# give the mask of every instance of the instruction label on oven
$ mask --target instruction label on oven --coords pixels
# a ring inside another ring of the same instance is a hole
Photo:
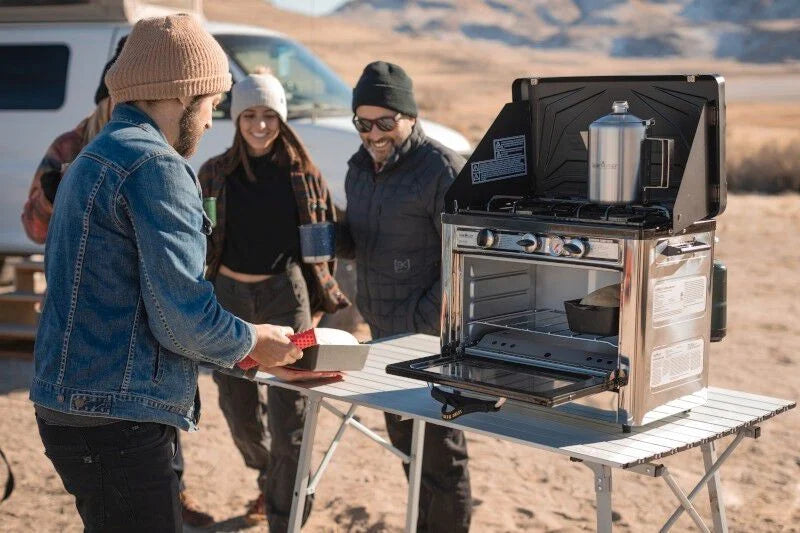
[[[654,388],[684,379],[702,373],[703,367],[703,359],[704,343],[702,338],[697,338],[656,349],[651,354],[650,387]]]
[[[471,164],[471,180],[474,185],[490,181],[501,180],[527,175],[526,141],[525,135],[517,136],[495,139],[493,140],[494,158],[490,160],[476,161]]]
[[[654,324],[667,321],[678,321],[706,310],[707,276],[690,276],[681,278],[661,280],[655,283],[653,294],[653,311],[652,316]]]

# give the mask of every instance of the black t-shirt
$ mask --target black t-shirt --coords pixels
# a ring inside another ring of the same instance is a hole
[[[250,166],[256,178],[255,183],[249,180],[242,164],[226,181],[226,212],[225,243],[221,263],[236,272],[251,274],[272,274],[285,271],[288,262],[300,262],[299,220],[296,200],[292,188],[289,168],[276,165],[271,159],[272,155],[268,154],[257,158],[249,158]]]

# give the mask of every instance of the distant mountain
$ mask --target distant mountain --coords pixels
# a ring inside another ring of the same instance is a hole
[[[352,0],[338,9],[334,15],[413,35],[431,35],[445,39],[481,39],[516,47],[602,51],[612,57],[697,57],[730,58],[748,62],[780,62],[800,59],[800,0]]]

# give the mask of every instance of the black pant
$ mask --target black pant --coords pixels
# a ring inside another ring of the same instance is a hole
[[[441,532],[456,533],[466,533],[470,528],[472,507],[471,488],[468,467],[468,456],[466,439],[463,431],[429,423],[425,429],[418,512],[417,531],[437,533]],[[413,427],[412,420],[403,420],[397,415],[385,413],[385,421],[390,440],[395,447],[407,454],[410,453]],[[385,331],[370,324],[372,339],[378,339],[398,334],[397,332]],[[407,478],[409,471],[409,465],[403,465]]]
[[[76,506],[84,524],[85,532],[182,532],[182,521],[178,490],[178,478],[171,464],[175,451],[176,428],[162,424],[125,421],[97,427],[74,427],[50,425],[37,418],[38,428],[47,455],[61,478],[66,490],[75,497]]]
[[[434,424],[428,422],[425,429],[418,513],[417,532],[431,532],[466,533],[470,526],[472,509],[466,438],[462,431]],[[393,445],[406,454],[410,453],[413,427],[411,420],[402,420],[398,415],[384,413],[388,435]],[[409,464],[403,465],[407,478],[409,473]]]
[[[182,492],[185,490],[185,484],[183,479],[184,469],[184,460],[182,452],[182,446],[180,436],[180,431],[176,431],[175,449],[175,453],[171,463],[172,468],[179,480],[179,491]]]
[[[219,404],[230,429],[234,442],[242,455],[247,466],[259,472],[259,485],[264,493],[270,532],[279,533],[287,531],[302,438],[307,398],[297,392],[280,387],[271,387],[215,371],[214,378],[219,390]],[[293,265],[285,272],[258,283],[243,283],[219,274],[214,282],[216,296],[222,307],[248,322],[289,326],[299,332],[311,328],[307,287],[299,266]],[[308,495],[304,509],[303,524],[308,519],[313,503],[313,495]]]

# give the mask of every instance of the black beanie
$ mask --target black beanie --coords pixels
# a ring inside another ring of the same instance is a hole
[[[353,90],[352,107],[353,113],[360,105],[371,105],[391,109],[412,117],[416,117],[418,113],[417,106],[414,98],[412,80],[401,67],[394,64],[382,61],[377,61],[367,65]]]
[[[105,76],[107,72],[119,56],[128,36],[124,36],[118,43],[114,55],[105,66],[100,79],[100,83],[96,91],[94,99],[96,105],[105,98],[109,96],[108,88],[105,83]]]

